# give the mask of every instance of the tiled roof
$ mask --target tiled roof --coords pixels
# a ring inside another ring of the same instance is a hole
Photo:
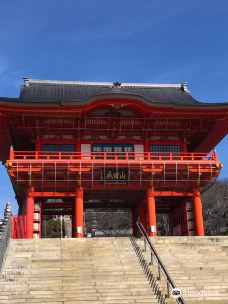
[[[87,82],[65,81],[36,80],[25,78],[21,91],[19,99],[24,102],[62,102],[66,101],[69,102],[83,102],[104,96],[113,96],[134,97],[138,97],[150,102],[181,105],[196,105],[200,103],[193,98],[187,88],[187,84],[145,84],[141,83],[97,82]]]

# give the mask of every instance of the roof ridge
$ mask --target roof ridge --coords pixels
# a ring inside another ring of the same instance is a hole
[[[137,87],[154,88],[181,88],[182,86],[182,84],[180,83],[172,84],[168,83],[170,84],[153,83],[122,83],[121,87]]]
[[[54,80],[43,80],[37,79],[23,78],[24,80],[24,86],[28,86],[31,84],[45,84],[62,85],[66,85],[70,84],[75,85],[88,85],[95,86],[99,85],[104,86],[113,86],[113,83],[111,82],[94,82],[76,81],[72,81]]]
[[[96,82],[76,81],[72,81],[52,80],[48,80],[32,79],[25,77],[24,78],[24,86],[27,87],[31,84],[38,84],[63,85],[94,86],[104,86],[111,87],[116,86],[116,82]],[[132,83],[124,82],[117,85],[121,88],[133,88],[131,87],[140,88],[176,88],[181,89],[186,91],[188,90],[186,82],[182,83],[171,84],[157,83]]]

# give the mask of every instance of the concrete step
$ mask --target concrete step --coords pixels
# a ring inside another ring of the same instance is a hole
[[[0,280],[0,304],[9,303],[81,303],[85,304],[158,303],[158,300],[154,294],[143,271],[129,238],[96,238],[94,239],[62,239],[16,240],[11,242],[8,254]],[[218,303],[223,304],[228,303],[228,237],[173,237],[169,238],[159,237],[151,240],[162,258],[167,269],[174,279],[176,284],[186,296],[187,302],[191,304],[202,303]],[[158,282],[161,291],[166,292],[166,284],[163,279]],[[156,277],[158,274],[156,266],[149,267]],[[175,298],[168,298],[165,303],[175,303]],[[149,252],[144,252],[145,259],[149,261]],[[138,244],[143,248],[143,242],[139,240]],[[209,290],[212,294],[208,295]]]
[[[0,300],[0,304],[7,303],[80,303],[88,304],[104,303],[158,303],[139,262],[133,248],[129,238],[120,239],[112,238],[106,239],[89,239],[77,240],[73,239],[61,240],[50,240],[49,243],[47,239],[33,240],[19,240],[11,241],[10,247],[4,268],[0,280],[0,287],[1,291]]]
[[[174,280],[178,288],[180,288],[188,303],[194,304],[199,303],[228,303],[228,237],[172,237],[170,238],[159,237],[151,239],[164,264]],[[150,268],[156,277],[158,274],[157,267],[153,265]],[[148,252],[144,252],[145,259],[149,261],[150,257]],[[139,240],[138,243],[141,248],[143,248],[143,242]],[[161,286],[165,286],[164,283],[160,283]]]

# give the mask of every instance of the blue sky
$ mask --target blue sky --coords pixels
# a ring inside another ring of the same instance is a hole
[[[187,81],[194,97],[200,101],[211,102],[228,102],[228,37],[227,33],[228,25],[228,0],[222,0],[213,1],[203,0],[179,1],[175,0],[82,0],[68,0],[64,1],[56,0],[37,1],[33,0],[14,1],[10,0],[6,1],[0,0],[0,96],[15,97],[19,95],[19,87],[22,83],[21,78],[25,76],[33,78],[44,79],[103,81],[148,82],[173,83]],[[3,167],[0,167],[0,211],[7,201],[14,202],[14,212],[16,212],[16,206],[13,193]],[[228,142],[227,137],[217,147],[220,160],[225,164],[220,178],[228,177],[228,161],[226,156],[228,149]]]

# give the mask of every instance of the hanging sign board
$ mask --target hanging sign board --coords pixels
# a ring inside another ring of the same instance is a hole
[[[103,182],[107,184],[108,183],[128,183],[128,182],[130,179],[130,174],[128,169],[126,168],[104,168],[101,172],[101,178]]]

